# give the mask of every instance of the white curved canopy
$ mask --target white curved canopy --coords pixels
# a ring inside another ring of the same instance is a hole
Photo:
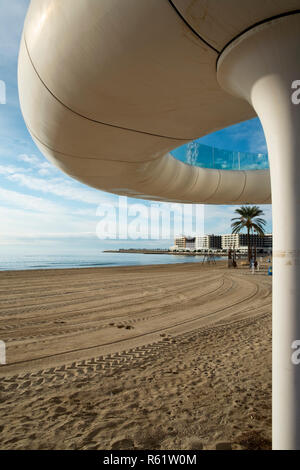
[[[254,23],[299,7],[299,0],[265,1],[252,0],[241,10],[240,0],[227,0],[225,9],[223,2],[198,0],[63,0],[32,0],[25,24],[19,59],[19,84],[21,108],[30,133],[45,156],[66,173],[81,181],[98,189],[139,198],[171,201],[226,204],[237,203],[269,203],[271,199],[269,170],[241,171],[215,170],[194,167],[178,161],[168,153],[172,149],[214,131],[255,116],[255,112],[247,102],[229,95],[220,88],[216,76],[216,62],[220,51],[232,38]]]

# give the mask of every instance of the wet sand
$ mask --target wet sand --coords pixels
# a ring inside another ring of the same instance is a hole
[[[227,269],[225,262],[221,261],[214,265],[193,264],[12,272],[0,272],[0,340],[6,341],[7,365],[0,367],[0,449],[214,449],[218,446],[235,449],[261,449],[271,447],[271,278],[262,271],[252,276],[247,268],[237,270]]]

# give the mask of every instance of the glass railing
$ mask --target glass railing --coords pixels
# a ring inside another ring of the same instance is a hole
[[[258,154],[225,150],[201,144],[197,142],[193,142],[172,151],[171,153],[175,158],[188,164],[201,167],[228,170],[252,170],[267,169],[269,168],[268,155],[259,153]]]

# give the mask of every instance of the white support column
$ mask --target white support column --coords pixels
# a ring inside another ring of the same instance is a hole
[[[271,175],[273,218],[273,449],[300,449],[300,103],[300,81],[300,49],[300,13],[295,13],[262,24],[245,33],[226,47],[218,61],[218,80],[222,87],[229,92],[247,100],[253,105],[263,125],[268,147]]]

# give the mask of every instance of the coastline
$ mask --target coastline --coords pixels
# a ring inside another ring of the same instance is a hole
[[[43,270],[47,269],[55,270],[59,269],[92,268],[134,266],[146,266],[168,264],[193,263],[201,263],[203,257],[198,257],[184,256],[178,257],[159,254],[154,253],[147,256],[141,253],[105,253],[97,251],[91,254],[85,254],[79,255],[75,254],[63,255],[49,255],[47,256],[33,255],[15,258],[11,257],[1,257],[0,262],[0,272],[31,270]],[[218,256],[216,260],[220,259]]]
[[[137,249],[120,249],[116,250],[104,250],[103,253],[130,254],[144,254],[171,255],[178,256],[176,255],[183,256],[197,256],[202,257],[208,254],[209,253],[203,252],[199,252],[177,251],[173,251],[158,249],[159,250]],[[228,253],[215,252],[217,253],[212,253],[216,257],[228,257]]]

